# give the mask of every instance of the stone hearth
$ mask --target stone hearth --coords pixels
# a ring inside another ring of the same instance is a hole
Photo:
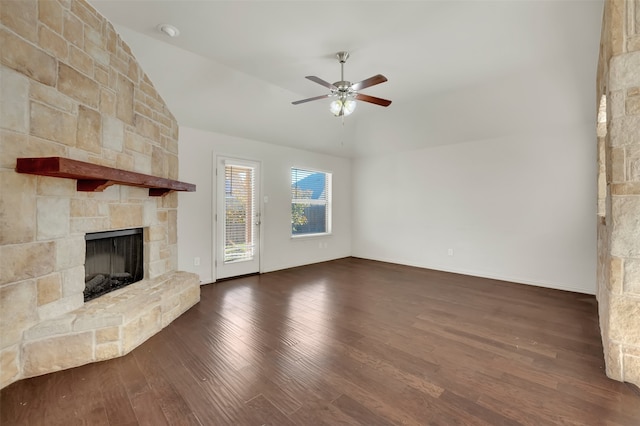
[[[82,307],[63,315],[39,323],[24,332],[22,353],[23,375],[29,377],[88,363],[121,356],[131,351],[183,313],[199,300],[199,283],[193,280],[192,274],[182,272],[166,273],[156,278],[135,283],[85,303]]]
[[[177,195],[173,191],[160,197],[150,197],[148,189],[118,185],[110,186],[102,192],[78,192],[75,180],[16,173],[16,159],[26,157],[60,157],[173,180],[178,178],[178,127],[177,122],[125,43],[120,38],[110,23],[83,0],[1,0],[0,8],[0,241],[0,388],[23,378],[123,355],[160,330],[199,300],[198,275],[177,271]],[[144,280],[84,304],[85,233],[144,227]]]

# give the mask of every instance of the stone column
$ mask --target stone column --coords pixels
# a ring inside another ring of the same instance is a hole
[[[640,0],[606,0],[604,12],[597,84],[598,98],[602,105],[606,100],[606,130],[599,123],[598,140],[600,147],[600,169],[604,168],[605,185],[599,184],[598,233],[598,297],[600,321],[605,357],[607,375],[614,379],[640,385]]]

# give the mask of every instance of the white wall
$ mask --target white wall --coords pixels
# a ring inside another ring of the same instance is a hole
[[[595,79],[596,52],[594,52],[594,67],[579,70],[576,64],[562,58],[493,78],[473,86],[435,95],[367,116],[357,130],[357,150],[361,157],[353,163],[353,256],[594,294],[596,270],[596,178],[595,91],[584,91]],[[454,256],[448,256],[448,249],[453,249]]]
[[[215,244],[213,214],[215,210],[214,174],[213,167],[215,154],[261,161],[262,195],[268,197],[268,203],[262,205],[262,232],[261,273],[349,256],[351,252],[351,163],[349,159],[335,157],[181,126],[179,141],[179,156],[180,180],[196,184],[197,188],[195,193],[179,193],[178,226],[178,269],[198,273],[202,283],[209,283],[215,280],[214,260]],[[290,204],[290,170],[291,166],[333,172],[333,198],[332,235],[306,238],[291,239]],[[201,266],[194,266],[194,257],[201,257]]]
[[[592,126],[575,126],[548,128],[543,132],[468,142],[356,159],[353,166],[353,256],[373,259],[593,294],[595,290],[595,143]],[[453,248],[453,257],[447,254]]]

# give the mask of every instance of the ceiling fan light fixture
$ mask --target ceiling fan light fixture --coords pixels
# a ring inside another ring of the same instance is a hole
[[[350,99],[337,99],[332,101],[330,105],[330,112],[336,116],[347,116],[354,112],[358,103],[354,100]]]

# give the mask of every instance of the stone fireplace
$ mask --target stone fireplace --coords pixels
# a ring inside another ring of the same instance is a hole
[[[0,275],[0,388],[20,379],[124,355],[162,329],[199,300],[199,278],[194,274],[177,271],[177,196],[175,192],[153,197],[146,188],[116,184],[97,192],[78,191],[76,179],[16,173],[17,158],[59,157],[172,180],[178,177],[178,124],[126,45],[109,22],[83,0],[4,0],[0,1]],[[86,234],[142,227],[143,252],[142,280],[84,303]]]

